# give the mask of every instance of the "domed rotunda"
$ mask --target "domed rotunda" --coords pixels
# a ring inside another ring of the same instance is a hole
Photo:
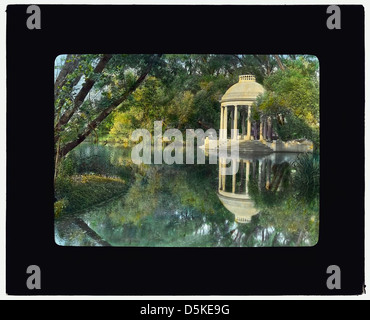
[[[221,102],[221,112],[220,125],[221,133],[220,139],[227,139],[228,135],[229,128],[231,133],[231,138],[235,140],[239,139],[246,140],[251,140],[251,106],[257,99],[257,97],[265,92],[265,90],[262,85],[256,82],[255,76],[251,75],[241,75],[239,78],[239,82],[230,87],[222,97]],[[241,126],[241,135],[232,135],[231,129],[238,129]]]

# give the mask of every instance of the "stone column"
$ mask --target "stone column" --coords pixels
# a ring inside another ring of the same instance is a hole
[[[225,135],[224,137],[227,141],[227,137],[228,121],[228,108],[226,105],[224,108],[224,116],[223,125],[225,130],[225,134],[224,132]]]
[[[248,106],[247,123],[247,140],[251,140],[251,106]]]
[[[261,187],[265,189],[266,187],[266,159],[262,159],[261,162]]]
[[[222,158],[219,158],[219,190],[225,191],[226,183],[226,175],[222,174],[223,169],[225,166],[225,162],[226,160]]]
[[[233,124],[234,134],[233,139],[236,140],[237,140],[238,135],[236,131],[237,129],[237,122],[238,118],[237,109],[237,105],[235,105],[234,108],[234,126]]]
[[[219,157],[218,161],[219,159],[219,190],[221,190],[222,184],[222,174],[221,176],[222,166],[221,160]],[[222,112],[222,107],[221,109],[221,114]]]
[[[258,162],[258,182],[259,190],[261,190],[262,182],[262,162],[260,159]]]
[[[230,138],[232,141],[233,137],[234,121],[234,111],[233,106],[231,106],[229,114],[230,114],[229,125],[230,123]]]
[[[268,190],[270,189],[271,179],[271,160],[267,160],[266,169],[266,174],[267,178],[266,185],[266,189]]]
[[[263,124],[262,115],[260,118],[260,130],[259,132],[260,136],[259,140],[262,141],[263,141]]]
[[[236,187],[236,174],[237,173],[233,174],[232,179],[232,193],[235,193]],[[231,161],[233,162],[232,165],[234,165],[236,168],[237,162],[237,161],[238,160],[234,159]]]
[[[225,175],[221,175],[222,181],[222,190],[225,191],[226,189],[226,177],[228,177],[224,174]],[[222,160],[222,166],[223,168],[226,167],[226,163],[225,161],[227,160]]]
[[[222,105],[221,104],[220,121],[220,128],[219,135],[219,139],[220,139],[224,138],[222,137],[223,121],[224,116],[223,115],[223,111],[224,109]]]
[[[268,117],[267,121],[268,125],[268,130],[267,135],[269,140],[271,141],[272,139],[272,121],[271,117]]]

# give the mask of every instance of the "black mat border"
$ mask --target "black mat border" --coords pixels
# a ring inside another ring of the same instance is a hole
[[[26,5],[8,5],[7,10],[7,156],[6,290],[9,295],[285,295],[350,295],[362,293],[364,278],[364,18],[363,6],[341,5],[342,30],[328,30],[326,26],[326,6],[156,6],[40,5],[42,18],[41,30],[27,30],[26,25]],[[305,248],[81,248],[59,247],[54,242],[53,194],[53,70],[55,57],[65,53],[202,53],[315,54],[320,60],[321,152],[321,195],[319,243],[315,247]],[[40,266],[42,273],[42,290],[28,290],[26,286],[26,268],[32,264]],[[326,287],[327,267],[334,264],[340,266],[342,274],[342,290],[330,290]]]

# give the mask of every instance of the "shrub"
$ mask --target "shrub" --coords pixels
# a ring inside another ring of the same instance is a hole
[[[320,168],[319,155],[315,154],[305,153],[300,155],[299,155],[293,165],[296,170],[296,173],[293,182],[295,188],[298,192],[300,196],[303,196],[306,200],[310,201],[319,195],[320,183]]]

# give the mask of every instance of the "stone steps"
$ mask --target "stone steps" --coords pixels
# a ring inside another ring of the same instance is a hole
[[[246,140],[248,141],[241,141],[239,144],[239,151],[244,152],[253,152],[270,153],[274,151],[269,147],[263,143],[259,141],[250,140],[252,141],[250,141]]]

